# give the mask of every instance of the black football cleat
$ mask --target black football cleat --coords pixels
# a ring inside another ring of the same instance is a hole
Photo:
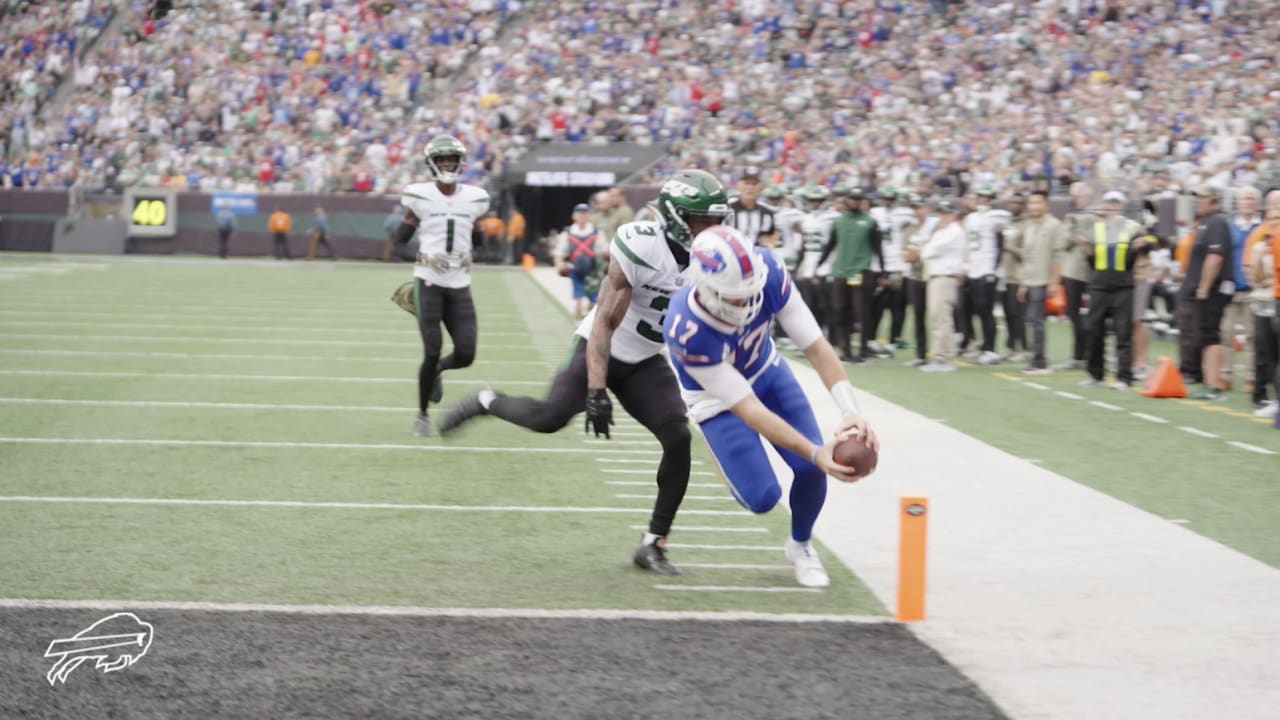
[[[662,575],[678,575],[682,572],[668,560],[664,549],[656,544],[642,544],[636,551],[633,558],[634,564],[638,567]]]
[[[429,397],[429,402],[433,404],[437,404],[441,402],[443,395],[442,373],[436,375],[431,394]]]
[[[441,435],[447,435],[475,417],[489,414],[480,401],[479,396],[481,391],[477,390],[471,393],[447,410],[439,427]]]

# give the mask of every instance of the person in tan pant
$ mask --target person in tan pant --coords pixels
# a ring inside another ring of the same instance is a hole
[[[953,201],[944,199],[936,205],[939,220],[937,228],[920,250],[919,255],[924,262],[928,282],[926,292],[931,333],[932,361],[920,368],[924,372],[955,372],[956,344],[954,334],[954,320],[961,278],[964,272],[965,234],[959,219],[959,210]]]

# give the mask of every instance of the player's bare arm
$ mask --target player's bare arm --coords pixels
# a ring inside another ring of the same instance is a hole
[[[836,463],[833,458],[833,448],[840,438],[834,438],[821,446],[816,446],[782,418],[770,410],[752,393],[733,405],[730,410],[745,423],[770,442],[809,459],[826,473],[842,481],[849,482],[858,480],[859,476],[854,468]]]
[[[853,388],[849,381],[844,367],[830,343],[824,338],[820,337],[802,350],[804,354],[817,372],[839,406],[843,417],[836,435],[843,435],[851,432],[861,435],[868,446],[878,451],[879,447],[878,437],[858,409],[853,397]]]
[[[632,288],[619,264],[611,261],[606,277],[602,283],[597,304],[597,315],[592,327],[587,349],[587,377],[589,390],[605,389],[607,383],[607,372],[611,350],[612,336],[624,318],[631,301]]]

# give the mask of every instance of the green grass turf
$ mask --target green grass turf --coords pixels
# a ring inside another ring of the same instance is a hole
[[[420,347],[412,319],[386,299],[409,268],[375,266],[228,265],[198,262],[116,265],[57,274],[33,273],[0,283],[0,399],[0,437],[145,439],[408,445],[410,449],[0,443],[0,495],[150,498],[495,506],[633,508],[623,513],[531,513],[428,510],[2,502],[0,522],[17,551],[0,557],[5,596],[497,607],[622,608],[885,614],[885,610],[853,574],[829,561],[834,586],[820,593],[671,592],[654,589],[659,584],[795,587],[780,551],[790,520],[784,511],[757,518],[739,510],[717,477],[696,474],[686,501],[673,544],[771,546],[768,550],[672,549],[680,563],[770,565],[760,569],[689,568],[681,578],[663,579],[630,568],[630,554],[648,517],[653,487],[612,482],[652,482],[652,475],[603,472],[656,468],[658,444],[642,434],[600,443],[586,440],[579,424],[553,435],[536,435],[494,420],[481,419],[449,441],[411,437]],[[480,363],[446,376],[446,405],[485,381],[519,394],[538,394],[568,349],[572,323],[522,272],[477,272],[474,285],[481,325]],[[14,402],[15,398],[360,406],[365,410],[41,404]],[[759,529],[766,532],[731,533],[679,530],[680,525]],[[695,444],[695,473],[714,471],[703,449]],[[522,448],[568,450],[565,454],[509,453]],[[341,377],[349,380],[274,379],[268,376]],[[601,464],[596,456],[637,462]],[[644,433],[624,420],[619,431]]]

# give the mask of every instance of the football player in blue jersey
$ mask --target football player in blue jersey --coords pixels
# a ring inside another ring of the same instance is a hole
[[[767,250],[756,248],[732,227],[716,226],[699,233],[690,247],[690,284],[676,293],[667,311],[663,333],[692,419],[697,423],[715,459],[739,503],[756,514],[771,510],[781,497],[781,488],[760,439],[770,442],[795,474],[788,497],[793,512],[791,535],[784,548],[799,584],[808,587],[826,587],[830,580],[811,544],[811,533],[826,497],[827,474],[849,483],[860,479],[854,468],[838,464],[833,459],[833,444],[847,435],[858,434],[868,446],[878,449],[878,439],[860,412],[845,369],[797,292],[785,267]],[[788,337],[802,350],[830,391],[843,416],[835,438],[824,443],[813,409],[787,363],[778,355],[768,330],[775,317]]]

